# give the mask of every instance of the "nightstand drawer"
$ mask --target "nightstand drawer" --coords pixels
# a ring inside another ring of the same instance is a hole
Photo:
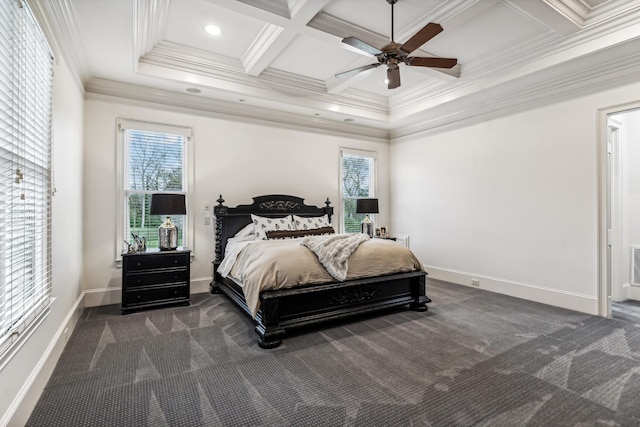
[[[147,256],[124,257],[125,269],[129,272],[151,269],[187,266],[189,261],[189,253],[173,254],[155,254]]]
[[[165,286],[161,287],[150,287],[143,289],[139,289],[129,290],[125,293],[126,303],[127,306],[134,306],[149,303],[154,303],[189,300],[189,286],[185,284],[180,284],[182,285],[169,287]]]
[[[143,272],[128,274],[125,279],[127,289],[147,286],[150,285],[154,285],[176,283],[186,283],[188,280],[188,271],[185,269],[174,269],[174,270],[147,272]]]

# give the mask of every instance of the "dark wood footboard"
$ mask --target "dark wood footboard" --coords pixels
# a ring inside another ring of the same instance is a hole
[[[260,297],[261,307],[255,319],[256,323],[255,330],[259,337],[258,344],[263,348],[274,348],[281,344],[283,338],[290,333],[307,328],[313,328],[324,324],[403,306],[407,306],[416,311],[426,311],[429,300],[425,293],[425,272],[419,271],[333,283],[300,287],[262,292]],[[247,305],[241,288],[231,280],[223,279],[212,285],[212,292],[220,291],[229,297],[250,316],[250,311]]]

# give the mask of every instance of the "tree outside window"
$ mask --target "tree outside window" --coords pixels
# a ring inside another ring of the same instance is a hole
[[[125,151],[126,155],[125,188],[126,207],[125,240],[132,241],[132,233],[146,239],[148,248],[158,247],[158,228],[165,218],[159,215],[149,215],[151,194],[159,192],[186,193],[185,182],[185,137],[181,135],[135,130],[125,130]],[[171,219],[180,229],[178,244],[186,247],[186,220],[185,216],[178,216]]]
[[[343,230],[347,233],[361,231],[361,223],[365,215],[356,213],[356,200],[359,198],[365,198],[374,197],[375,163],[375,153],[363,152],[359,154],[343,151],[341,161],[341,177],[343,209]]]

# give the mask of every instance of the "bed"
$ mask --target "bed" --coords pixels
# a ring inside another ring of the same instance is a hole
[[[215,223],[215,259],[213,263],[213,279],[210,292],[224,294],[255,320],[259,346],[263,348],[276,348],[288,334],[311,328],[317,328],[332,322],[408,306],[413,311],[427,311],[430,300],[425,293],[426,271],[420,270],[358,278],[311,285],[304,285],[288,288],[260,291],[258,310],[248,304],[242,286],[231,277],[222,277],[219,271],[229,241],[252,222],[252,215],[275,219],[293,215],[304,218],[327,216],[330,223],[334,210],[328,198],[321,207],[305,205],[303,198],[289,195],[266,195],[253,198],[253,204],[226,207],[222,196],[217,200],[218,204],[214,207]]]

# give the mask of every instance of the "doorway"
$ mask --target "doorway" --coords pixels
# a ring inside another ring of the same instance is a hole
[[[600,268],[599,315],[606,317],[610,317],[640,323],[640,221],[635,220],[640,217],[640,168],[634,165],[640,164],[640,103],[600,111],[599,131],[600,179]]]

